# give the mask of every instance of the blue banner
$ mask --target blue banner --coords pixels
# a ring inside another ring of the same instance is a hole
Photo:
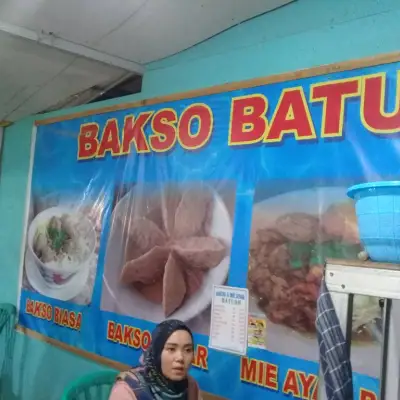
[[[315,328],[316,303],[325,257],[354,259],[361,250],[353,203],[346,196],[346,189],[355,183],[396,178],[399,172],[398,140],[400,131],[399,65],[395,63],[248,88],[175,101],[125,108],[40,125],[36,133],[19,321],[21,325],[80,349],[130,365],[137,365],[142,350],[148,347],[155,324],[167,318],[182,319],[193,330],[196,343],[192,373],[204,391],[230,399],[255,398],[281,399],[286,398],[316,399],[318,387],[318,350]],[[243,357],[208,349],[213,284],[247,287],[250,295],[248,353]],[[354,303],[352,361],[354,371],[356,398],[367,400],[377,399],[379,365],[370,362],[379,359],[380,310],[376,299],[360,298]]]

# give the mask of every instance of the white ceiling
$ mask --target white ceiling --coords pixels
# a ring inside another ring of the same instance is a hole
[[[146,63],[166,57],[188,48],[232,26],[288,3],[294,0],[84,0],[0,0],[0,120],[14,120],[46,109],[68,97],[96,85],[108,86],[131,73],[142,74]]]

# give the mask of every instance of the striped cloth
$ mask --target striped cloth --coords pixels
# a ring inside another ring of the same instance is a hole
[[[327,400],[353,400],[353,392],[352,369],[347,349],[346,341],[341,328],[339,319],[335,310],[331,296],[324,280],[322,280],[319,298],[317,301],[317,310],[316,325],[319,347],[320,363],[324,379]]]

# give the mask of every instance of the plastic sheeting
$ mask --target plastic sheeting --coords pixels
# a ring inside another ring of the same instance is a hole
[[[249,398],[283,399],[289,397],[315,399],[317,391],[318,353],[314,322],[317,296],[325,257],[356,258],[361,250],[353,204],[346,197],[346,188],[358,182],[395,178],[398,174],[400,118],[397,83],[399,63],[385,65],[209,95],[112,111],[54,122],[38,127],[35,143],[23,268],[19,324],[76,347],[130,365],[137,363],[142,350],[148,346],[152,328],[165,318],[177,318],[186,322],[194,332],[196,344],[193,374],[204,390],[230,399]],[[247,357],[240,357],[208,349],[211,295],[213,284],[248,287],[251,295],[250,312],[254,326]],[[352,354],[357,398],[373,399],[378,387],[380,323],[380,311],[377,299],[359,298],[355,304]]]

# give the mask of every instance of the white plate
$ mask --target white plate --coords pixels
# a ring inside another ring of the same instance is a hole
[[[284,194],[269,198],[254,205],[252,221],[252,235],[259,229],[274,226],[276,219],[281,215],[292,212],[302,212],[317,215],[321,214],[327,210],[332,204],[348,200],[346,194],[347,188],[343,187],[321,187],[312,189],[288,192]],[[318,361],[318,347],[316,338],[308,337],[282,325],[275,324],[269,321],[267,324],[266,343],[267,349],[273,352],[288,355],[295,357],[314,361]],[[371,360],[380,360],[380,346],[376,343],[370,343],[362,346],[352,346],[352,365],[354,370],[358,372],[375,376],[379,373],[379,363],[371,363]],[[249,312],[257,314],[261,313],[265,315],[258,307],[255,300],[250,298]]]
[[[102,296],[102,309],[120,314],[158,323],[166,319],[161,306],[147,300],[133,288],[128,288],[120,283],[119,278],[124,262],[124,249],[125,239],[120,231],[111,229],[107,246],[104,266]],[[217,267],[213,268],[206,274],[202,285],[199,290],[183,303],[181,307],[169,317],[184,321],[188,321],[204,311],[211,304],[212,289],[214,284],[220,285],[225,283],[229,271],[230,257],[230,247],[232,239],[232,226],[229,214],[221,198],[214,191],[214,207],[209,235],[222,239],[228,245],[228,254]],[[123,211],[129,198],[135,198],[135,191],[124,196],[116,206],[112,216],[117,215]]]
[[[40,273],[38,267],[28,249],[25,256],[25,267],[27,279],[32,287],[41,294],[51,298],[63,301],[68,301],[76,297],[83,291],[89,276],[89,268],[84,268],[80,271],[71,277],[69,281],[57,287],[49,287],[48,285]]]

